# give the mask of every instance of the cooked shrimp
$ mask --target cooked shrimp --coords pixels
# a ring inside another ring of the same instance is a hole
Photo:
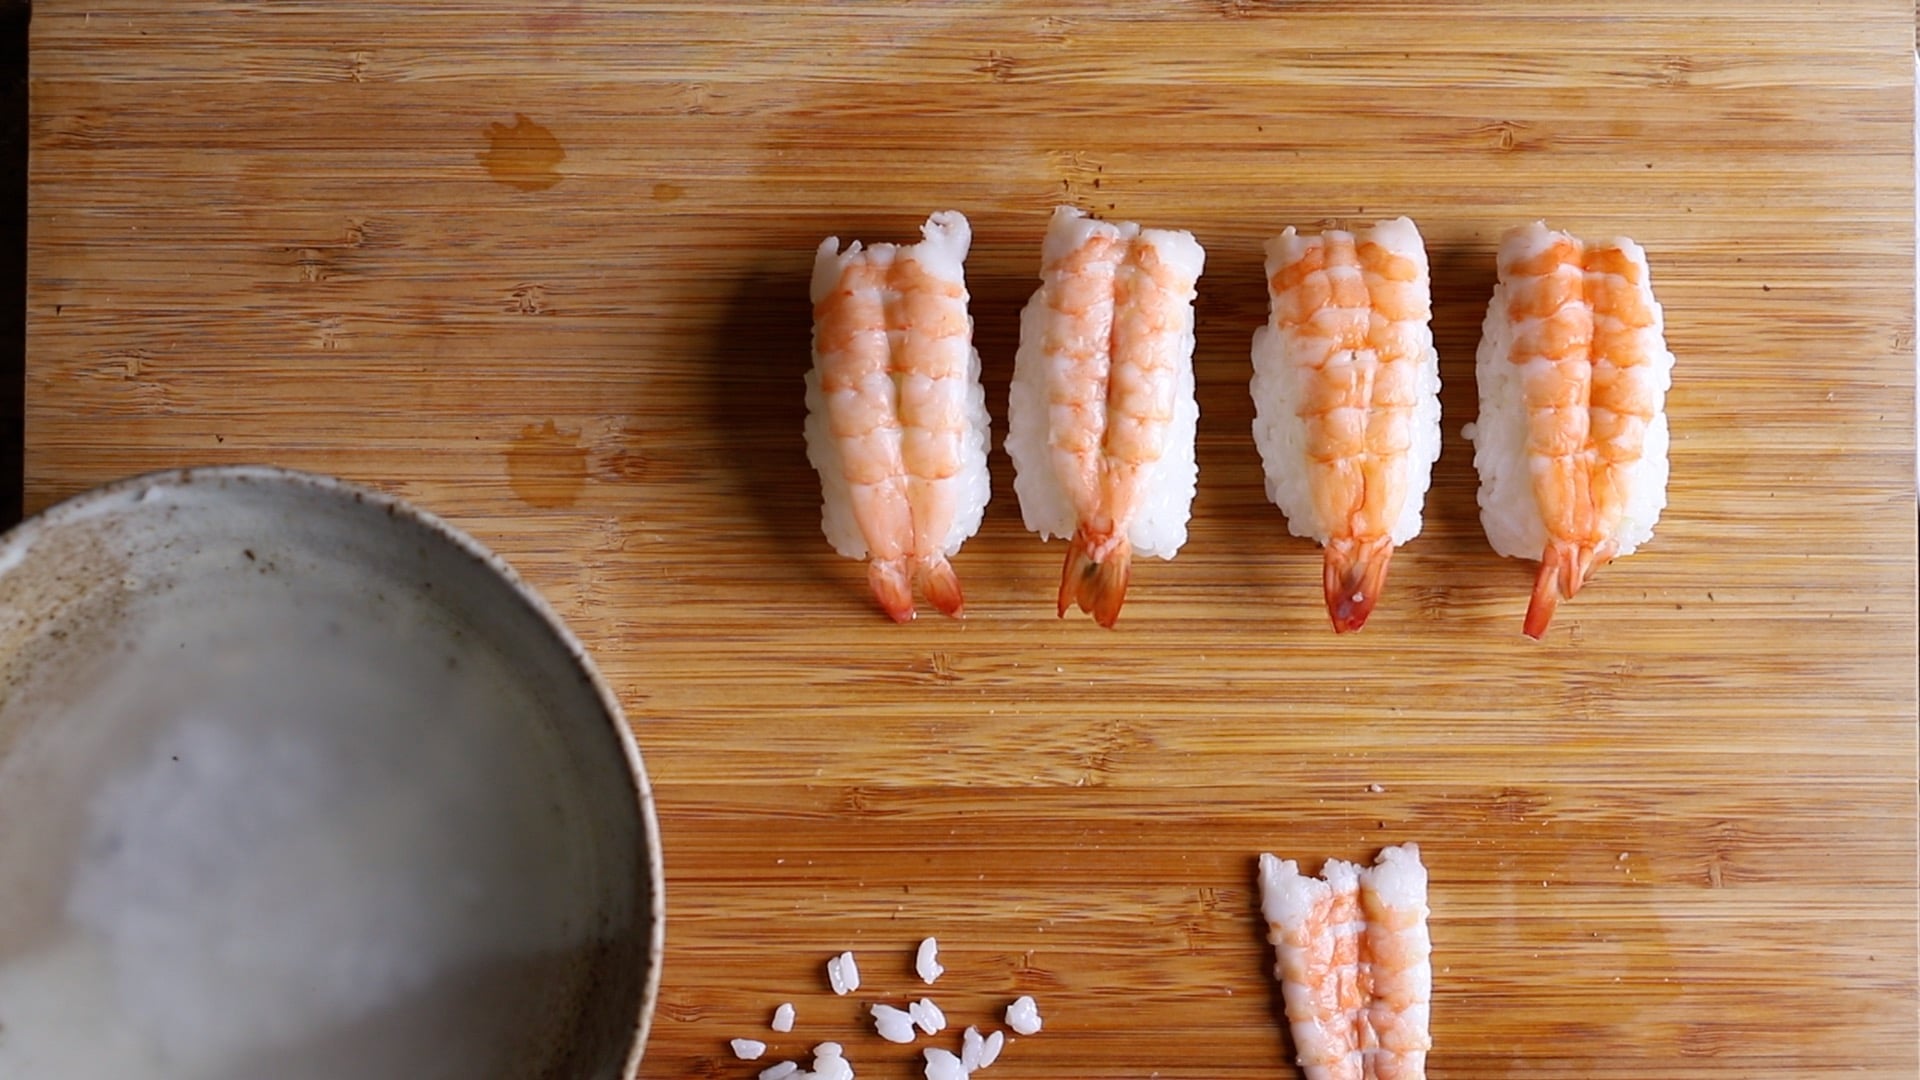
[[[1302,875],[1294,862],[1263,854],[1260,860],[1262,903],[1298,1059],[1309,1080],[1420,1080],[1430,1047],[1431,948],[1427,930],[1426,875],[1415,844],[1385,848],[1372,868],[1330,859],[1320,880]]]
[[[897,622],[914,618],[913,586],[916,578],[935,608],[955,617],[963,611],[963,594],[949,558],[977,529],[989,494],[986,464],[987,419],[962,267],[971,239],[965,216],[949,211],[934,214],[923,228],[924,242],[908,246],[854,244],[840,253],[837,238],[826,239],[818,250],[812,288],[815,321],[813,370],[808,375],[808,455],[822,478],[825,501],[823,528],[840,554],[868,558],[870,587],[881,606]]]
[[[1254,340],[1255,437],[1262,453],[1269,495],[1287,515],[1290,531],[1324,544],[1323,591],[1335,632],[1361,629],[1378,600],[1395,547],[1417,535],[1433,462],[1439,453],[1439,368],[1431,337],[1428,265],[1422,239],[1413,222],[1405,217],[1380,223],[1360,236],[1334,229],[1309,238],[1290,228],[1266,244],[1271,316]]]
[[[1198,412],[1192,393],[1192,305],[1205,254],[1190,234],[1092,220],[1073,207],[1057,208],[1044,245],[1041,286],[1025,310],[1010,403],[1008,448],[1017,468],[1016,486],[1029,530],[1071,537],[1057,597],[1059,615],[1075,603],[1104,626],[1114,626],[1125,596],[1133,552],[1172,558],[1182,543],[1194,486],[1193,441]]]
[[[1364,1030],[1370,1034],[1363,1049],[1369,1053],[1370,1075],[1381,1080],[1419,1080],[1424,1074],[1426,1056],[1431,1048],[1430,1023],[1432,976],[1427,897],[1428,876],[1415,843],[1384,848],[1373,866],[1361,872],[1360,899],[1366,926],[1362,951],[1368,962],[1370,996]]]
[[[1361,1077],[1362,1031],[1369,991],[1361,958],[1364,926],[1359,909],[1359,867],[1339,860],[1328,861],[1321,881],[1301,875],[1293,861],[1261,856],[1263,908],[1276,954],[1275,974],[1282,982],[1283,998],[1296,1044],[1297,1059],[1310,1080],[1357,1080]]]
[[[1645,252],[1629,239],[1591,246],[1539,223],[1510,231],[1500,244],[1499,279],[1480,358],[1482,406],[1475,437],[1485,457],[1481,502],[1490,537],[1503,553],[1539,557],[1541,564],[1523,627],[1530,637],[1542,638],[1560,601],[1574,596],[1599,567],[1648,539],[1665,499],[1667,430],[1663,407],[1673,360],[1664,343],[1662,314],[1651,290]],[[1502,443],[1522,448],[1536,526],[1524,539],[1513,535],[1515,512],[1496,491]],[[1524,414],[1524,430],[1500,434],[1489,414],[1503,408]]]

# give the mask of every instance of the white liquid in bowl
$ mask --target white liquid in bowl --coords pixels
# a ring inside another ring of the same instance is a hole
[[[0,1077],[533,1076],[579,1055],[583,1017],[602,1012],[607,953],[632,942],[642,830],[607,825],[607,800],[633,797],[612,737],[597,753],[573,716],[586,687],[501,597],[476,594],[483,567],[351,536],[289,527],[279,505],[150,560],[145,538],[126,544],[112,589],[97,585],[13,654],[0,713],[0,867],[36,866],[32,881],[0,868]],[[585,1075],[618,1075],[589,1059]]]

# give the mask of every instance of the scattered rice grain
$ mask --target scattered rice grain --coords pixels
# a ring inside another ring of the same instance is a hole
[[[758,1075],[758,1080],[786,1080],[800,1070],[796,1062],[788,1060],[780,1062],[761,1071]]]
[[[853,953],[848,951],[827,960],[827,972],[830,984],[835,994],[843,996],[859,988],[860,982],[858,969]]]
[[[969,1026],[963,1034],[962,1047],[960,1058],[963,1067],[970,1072],[981,1067],[981,1060],[984,1049],[984,1040],[975,1026]]]
[[[930,1035],[939,1033],[947,1026],[944,1014],[935,1003],[928,999],[924,998],[910,1004],[907,1010],[916,1025],[924,1032]]]
[[[795,1016],[794,1006],[790,1002],[781,1004],[775,1011],[771,1026],[772,1030],[782,1033],[791,1032],[794,1024]]]
[[[915,964],[917,973],[924,983],[932,985],[946,969],[936,960],[938,947],[936,937],[927,937],[921,941],[918,947]]]
[[[731,1050],[739,1060],[750,1061],[759,1059],[765,1052],[767,1048],[765,1043],[757,1040],[742,1038],[735,1038],[730,1041]]]
[[[985,1038],[978,1067],[983,1069],[993,1064],[997,1059],[1003,1048],[1005,1039],[1004,1032],[994,1031]]]
[[[842,1055],[842,1047],[836,1042],[824,1042],[814,1048],[815,1058],[810,1076],[811,1080],[853,1080],[854,1072],[851,1066]]]
[[[870,1011],[875,1023],[876,1032],[885,1040],[899,1044],[912,1043],[915,1038],[915,1019],[909,1011],[876,1002]]]
[[[966,1080],[968,1071],[960,1059],[948,1050],[936,1048],[929,1048],[923,1051],[925,1062],[923,1073],[925,1080]]]
[[[1035,1000],[1030,996],[1023,995],[1008,1006],[1005,1015],[1005,1023],[1019,1035],[1029,1036],[1041,1031],[1042,1023]]]

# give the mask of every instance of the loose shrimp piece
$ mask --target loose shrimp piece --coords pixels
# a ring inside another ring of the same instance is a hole
[[[1422,239],[1413,221],[1404,217],[1380,223],[1357,237],[1340,229],[1303,237],[1292,228],[1266,243],[1271,319],[1254,337],[1255,438],[1262,454],[1269,496],[1285,512],[1292,533],[1311,537],[1324,546],[1323,593],[1336,633],[1361,629],[1383,591],[1388,564],[1396,547],[1419,533],[1424,498],[1440,448],[1438,363],[1431,336],[1428,264]]]
[[[1629,239],[1591,246],[1537,222],[1508,232],[1499,248],[1499,282],[1488,315],[1478,367],[1482,402],[1474,436],[1482,478],[1481,505],[1490,540],[1503,554],[1539,558],[1541,564],[1522,629],[1532,638],[1543,637],[1560,601],[1573,597],[1599,567],[1648,540],[1665,500],[1668,434],[1663,404],[1674,361],[1664,342],[1662,311],[1652,293],[1645,252]]]
[[[1008,449],[1016,465],[1016,483],[1026,527],[1044,536],[1071,536],[1056,604],[1060,616],[1075,603],[1103,626],[1114,626],[1124,600],[1133,553],[1172,558],[1182,544],[1197,474],[1192,450],[1199,409],[1193,398],[1192,305],[1205,254],[1190,234],[1092,220],[1079,210],[1062,206],[1053,215],[1043,250],[1042,283],[1025,309],[1010,399]]]
[[[1364,928],[1359,912],[1359,867],[1339,860],[1328,861],[1321,881],[1301,875],[1293,861],[1262,855],[1261,868],[1264,913],[1276,951],[1276,976],[1281,980],[1285,1006],[1295,1039],[1298,1063],[1306,1069],[1309,1080],[1345,1080],[1362,1076],[1362,1032],[1369,989],[1360,954]]]
[[[1431,1048],[1430,1017],[1432,983],[1431,942],[1428,930],[1427,873],[1414,843],[1383,849],[1373,866],[1361,872],[1360,897],[1366,928],[1361,952],[1369,958],[1371,989],[1365,1029],[1371,1033],[1370,1075],[1382,1080],[1419,1080],[1424,1077],[1426,1057]]]
[[[915,580],[938,611],[958,617],[965,601],[949,559],[978,528],[989,494],[986,452],[988,422],[962,271],[972,234],[963,214],[947,211],[934,214],[923,227],[924,242],[909,246],[852,244],[842,253],[836,237],[825,240],[818,249],[812,285],[815,323],[812,370],[807,377],[809,459],[821,476],[825,501],[823,529],[839,554],[869,561],[869,585],[884,611],[898,622],[913,619]]]
[[[1302,875],[1294,862],[1263,854],[1260,860],[1262,902],[1298,1059],[1309,1080],[1421,1080],[1430,1047],[1431,948],[1427,930],[1426,873],[1414,844],[1385,848],[1371,869],[1330,859],[1320,880]]]

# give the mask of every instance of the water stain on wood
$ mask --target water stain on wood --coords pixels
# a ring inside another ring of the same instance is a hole
[[[551,188],[563,178],[556,169],[566,156],[565,149],[551,131],[522,114],[516,114],[514,124],[490,123],[485,133],[490,143],[490,149],[476,156],[494,180],[531,192]]]
[[[580,431],[562,432],[553,420],[524,427],[505,451],[508,480],[516,496],[532,506],[552,509],[572,507],[577,501],[586,480],[588,449],[579,442]]]

